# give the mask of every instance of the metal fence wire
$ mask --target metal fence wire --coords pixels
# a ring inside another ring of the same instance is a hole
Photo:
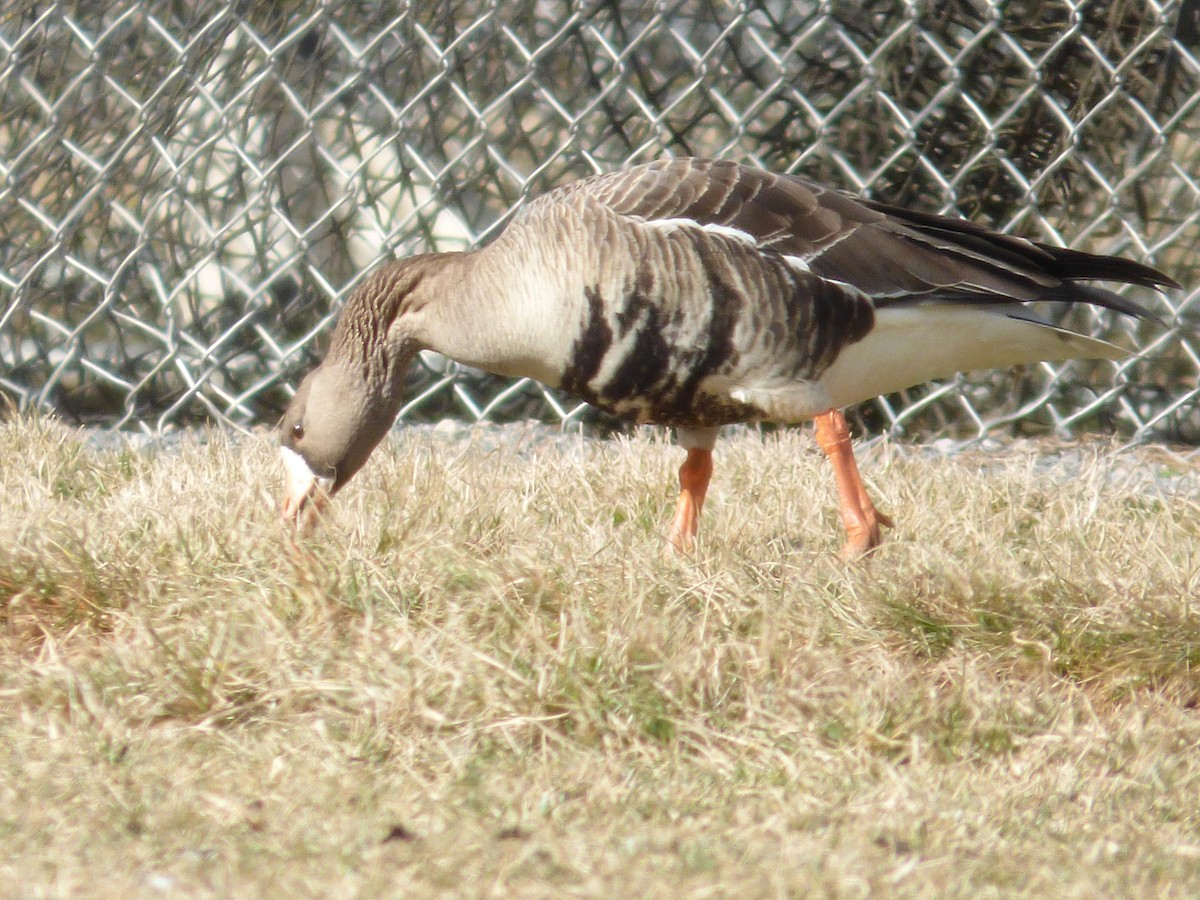
[[[671,154],[715,155],[809,176],[877,199],[955,214],[1039,240],[1147,260],[1189,287],[1151,302],[1167,324],[1134,322],[1094,310],[1048,310],[1080,328],[1142,350],[1130,361],[1037,366],[966,376],[867,403],[856,414],[870,432],[968,437],[999,429],[1067,433],[1110,428],[1133,437],[1200,443],[1200,254],[1200,14],[1196,0],[962,0],[579,2],[531,0],[422,3],[123,0],[103,4],[11,0],[0,7],[0,388],[18,407],[51,409],[74,421],[154,431],[212,419],[241,426],[274,423],[300,375],[318,360],[341,303],[372,265],[396,255],[470,247],[491,238],[525,199],[569,179]],[[575,421],[593,414],[569,398],[530,382],[500,380],[427,353],[415,369],[404,419],[476,418]]]

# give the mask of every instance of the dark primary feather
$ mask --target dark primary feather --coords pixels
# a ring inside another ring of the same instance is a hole
[[[644,220],[685,219],[737,229],[753,237],[762,250],[801,259],[815,275],[852,285],[872,297],[878,305],[939,300],[961,303],[985,303],[1044,300],[1088,303],[1139,317],[1156,318],[1145,306],[1103,289],[1077,283],[1082,280],[1099,280],[1153,287],[1178,287],[1175,282],[1153,269],[1136,262],[1049,246],[1012,235],[1001,235],[966,220],[911,211],[833,191],[796,176],[779,175],[725,161],[704,159],[668,159],[626,171],[585,179],[561,190],[586,192],[618,214]]]

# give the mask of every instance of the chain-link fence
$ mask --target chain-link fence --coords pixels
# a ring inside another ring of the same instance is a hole
[[[1050,365],[973,376],[880,399],[858,411],[863,426],[900,433],[972,435],[1003,426],[1066,431],[1111,427],[1131,435],[1200,442],[1199,234],[1200,229],[1200,14],[1196,0],[967,0],[963,2],[790,0],[568,3],[564,0],[416,3],[123,0],[100,4],[17,1],[0,5],[0,388],[21,406],[50,408],[76,420],[152,430],[213,418],[240,424],[273,422],[299,376],[317,360],[340,304],[370,266],[392,255],[467,247],[492,237],[523,199],[574,177],[672,154],[718,155],[803,174],[891,202],[956,213],[1035,239],[1150,261],[1189,287],[1155,303],[1167,326],[1121,320],[1094,310],[1069,311],[1072,325],[1144,349],[1129,362]],[[501,381],[427,354],[415,371],[406,419],[461,417],[577,419],[589,414],[573,400],[532,383]]]

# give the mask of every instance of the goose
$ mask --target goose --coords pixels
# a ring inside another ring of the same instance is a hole
[[[632,422],[673,426],[686,457],[679,470],[680,493],[666,539],[679,552],[692,549],[713,468],[712,453],[721,425],[744,422],[815,423],[816,440],[832,464],[847,558],[873,550],[891,519],[874,507],[857,468],[843,407],[963,371],[1078,358],[1119,359],[1130,354],[1118,346],[1053,325],[1028,306],[1035,301],[1089,304],[1140,318],[1158,319],[1141,304],[1085,282],[1104,281],[1161,289],[1179,287],[1164,274],[1138,262],[1055,247],[987,229],[968,220],[917,212],[835,191],[805,179],[711,158],[669,158],[568,183],[527,202],[493,242],[474,251],[430,253],[384,264],[366,276],[344,304],[325,359],[301,381],[281,421],[281,450],[286,476],[282,518],[301,529],[358,472],[399,414],[409,364],[426,348],[497,375],[530,377]]]

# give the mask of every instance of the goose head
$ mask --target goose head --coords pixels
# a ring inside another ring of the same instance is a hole
[[[282,519],[299,527],[310,525],[329,498],[338,492],[362,467],[391,426],[400,408],[406,372],[419,347],[407,326],[410,313],[429,299],[421,289],[425,276],[438,265],[437,255],[427,255],[384,266],[369,276],[346,302],[324,361],[304,378],[281,419],[280,444],[285,473],[285,489],[281,509]]]
[[[285,413],[281,427],[281,454],[284,465],[286,484],[281,513],[284,519],[299,526],[311,522],[322,507],[359,470],[390,427],[395,411],[382,392],[373,389],[368,380],[334,360],[320,366],[306,376]]]

